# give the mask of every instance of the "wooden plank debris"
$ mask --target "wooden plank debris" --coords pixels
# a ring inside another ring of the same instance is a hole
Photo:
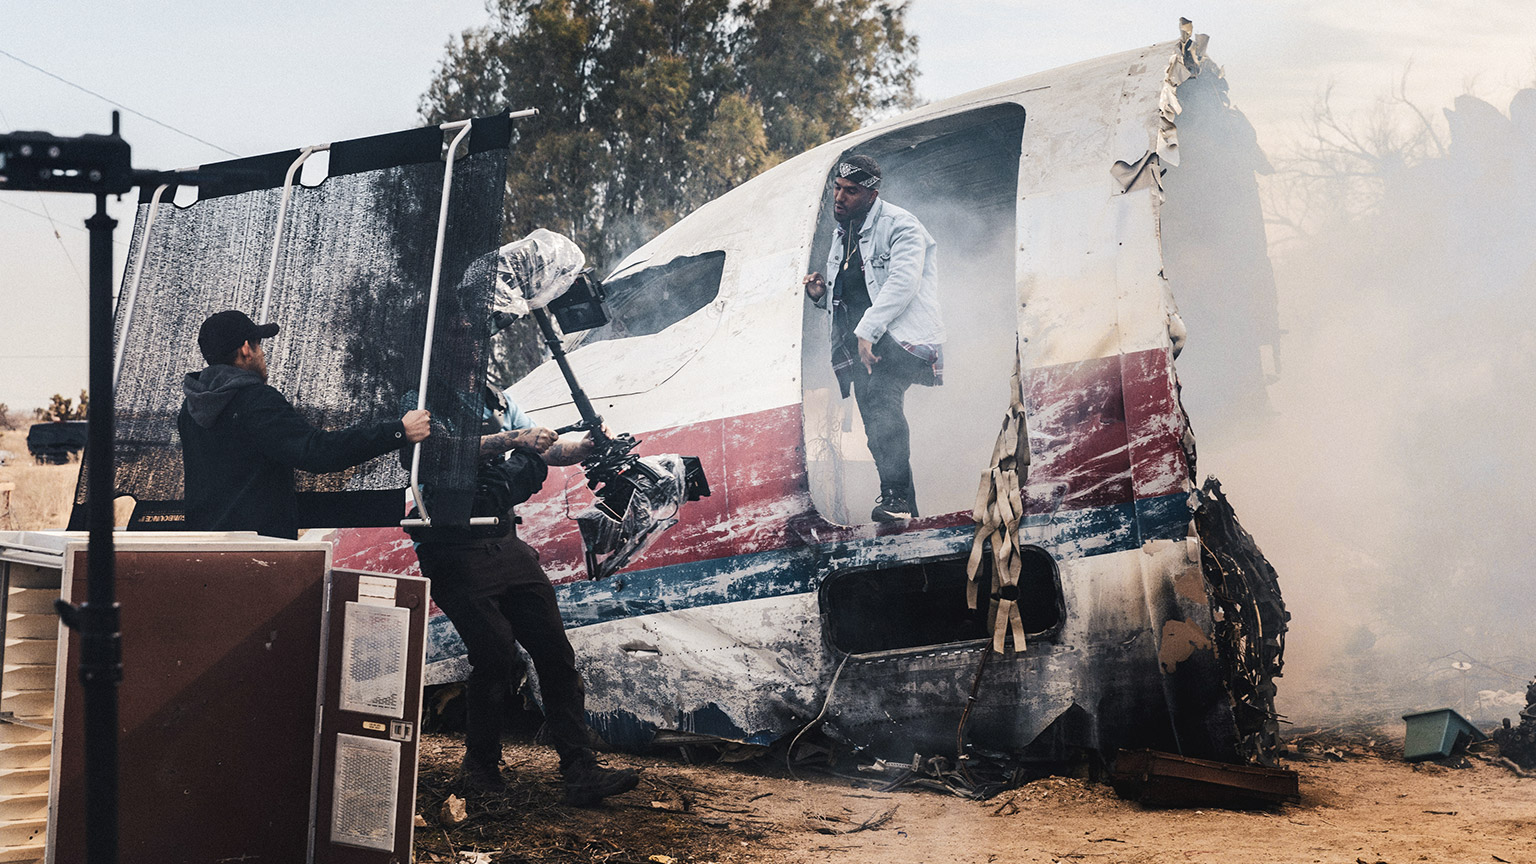
[[[1116,757],[1110,781],[1120,797],[1157,807],[1206,807],[1245,808],[1269,806],[1299,801],[1299,776],[1294,770],[1253,765],[1236,765],[1149,750],[1131,751],[1121,750]]]

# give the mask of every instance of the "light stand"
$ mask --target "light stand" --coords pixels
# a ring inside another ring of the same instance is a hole
[[[81,635],[80,677],[83,692],[86,840],[87,864],[115,864],[118,860],[118,689],[122,677],[120,616],[115,597],[114,510],[115,464],[112,271],[113,233],[118,222],[106,213],[106,196],[124,194],[143,181],[172,175],[132,170],[130,146],[119,135],[119,112],[113,111],[111,135],[88,134],[68,139],[41,132],[0,133],[0,190],[47,191],[95,194],[97,210],[85,223],[89,233],[89,384],[88,445],[86,450],[88,550],[87,600],[78,607],[59,598],[55,606],[64,624]],[[196,174],[176,173],[177,183],[196,184]]]

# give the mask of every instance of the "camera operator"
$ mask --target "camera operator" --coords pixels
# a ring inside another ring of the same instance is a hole
[[[516,649],[520,643],[537,669],[547,728],[560,759],[565,803],[590,807],[605,798],[635,788],[639,773],[630,769],[615,770],[599,766],[589,745],[591,734],[585,720],[584,691],[571,644],[565,634],[553,587],[539,564],[539,554],[516,535],[512,508],[537,492],[547,476],[547,465],[575,465],[592,452],[596,444],[590,434],[578,440],[560,440],[553,429],[538,427],[503,394],[486,387],[473,516],[499,516],[497,526],[411,529],[422,574],[432,580],[432,597],[454,625],[468,649],[472,670],[468,680],[465,752],[462,764],[465,784],[475,792],[496,793],[507,788],[500,769],[502,724],[513,687],[523,667]]]

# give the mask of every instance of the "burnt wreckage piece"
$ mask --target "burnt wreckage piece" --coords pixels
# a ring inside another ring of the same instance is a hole
[[[1523,769],[1536,769],[1536,679],[1527,686],[1527,704],[1519,713],[1519,723],[1512,725],[1506,718],[1501,728],[1496,729],[1491,736],[1498,745],[1500,754]]]
[[[1276,679],[1282,675],[1285,636],[1290,615],[1281,598],[1277,574],[1238,519],[1215,476],[1208,477],[1200,491],[1195,523],[1201,542],[1201,564],[1211,601],[1218,659],[1233,703],[1233,717],[1237,730],[1237,752],[1244,760],[1274,766],[1278,747],[1278,716],[1275,711]]]

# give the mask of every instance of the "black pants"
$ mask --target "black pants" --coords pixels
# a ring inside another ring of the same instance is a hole
[[[565,633],[552,586],[539,565],[538,552],[512,534],[502,538],[461,542],[424,542],[417,549],[422,575],[432,580],[431,591],[434,600],[451,621],[467,647],[472,668],[467,687],[466,754],[483,764],[495,765],[500,758],[503,721],[512,692],[523,667],[516,648],[520,643],[531,658],[537,671],[547,728],[564,769],[587,753],[590,734],[585,720],[583,683],[575,666],[574,651]]]
[[[866,432],[868,445],[876,464],[883,496],[893,493],[906,496],[908,501],[915,503],[915,492],[910,464],[910,429],[904,413],[904,393],[925,374],[931,375],[931,366],[906,350],[887,335],[874,348],[879,359],[872,372],[866,371],[862,363],[856,363],[850,372],[853,391]]]

